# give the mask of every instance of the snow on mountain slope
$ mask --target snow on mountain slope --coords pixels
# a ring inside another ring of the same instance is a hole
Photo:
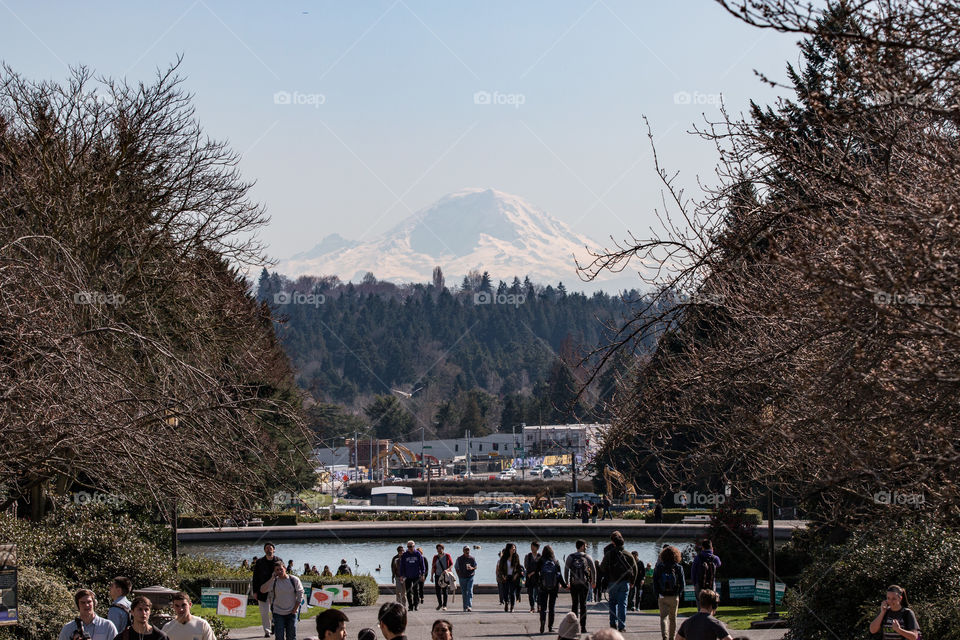
[[[366,242],[349,241],[333,233],[311,250],[294,256],[278,264],[277,271],[291,277],[302,275],[337,275],[343,280],[357,281],[367,272],[372,272],[378,279],[399,282],[429,282],[435,265],[441,267],[449,284],[458,284],[460,279],[471,270],[489,271],[494,280],[528,276],[535,282],[552,283],[562,281],[570,288],[579,289],[573,254],[583,262],[589,261],[586,247],[597,248],[599,243],[573,231],[566,225],[520,197],[489,189],[467,188],[447,195],[431,206],[416,212],[382,235]]]

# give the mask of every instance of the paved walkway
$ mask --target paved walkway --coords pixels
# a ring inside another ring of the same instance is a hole
[[[497,603],[497,595],[476,595],[472,612],[463,612],[459,595],[446,612],[435,610],[436,602],[428,593],[427,600],[418,611],[409,612],[407,634],[408,640],[430,640],[430,629],[434,619],[447,618],[454,626],[454,638],[461,640],[468,638],[488,639],[499,638],[535,638],[541,640],[554,640],[558,634],[539,635],[539,617],[518,605],[514,613],[505,613]],[[382,638],[376,618],[379,605],[393,600],[392,596],[382,595],[377,606],[348,608],[344,610],[350,620],[346,626],[348,640],[354,640],[361,629],[367,627],[374,629],[378,638]],[[628,640],[660,640],[659,616],[628,612],[625,636]],[[587,628],[590,633],[608,626],[608,617],[606,603],[588,605]],[[769,630],[732,631],[732,635],[748,637],[752,640],[782,640],[787,630]],[[230,637],[240,639],[263,638],[261,627],[231,630]],[[299,622],[297,636],[300,640],[317,635],[313,619]],[[558,598],[556,626],[570,608],[570,594],[562,592]]]

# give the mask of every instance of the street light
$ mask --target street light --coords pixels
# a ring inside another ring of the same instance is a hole
[[[769,576],[769,613],[764,619],[772,622],[781,619],[776,610],[776,582],[774,536],[774,505],[772,489],[768,483],[767,493],[768,539],[769,556],[768,560]],[[765,406],[763,410],[763,419],[769,429],[773,427],[774,412],[772,398],[767,397],[765,401]]]
[[[172,545],[172,558],[174,571],[178,571],[178,507],[176,495],[175,493],[172,500],[171,517]],[[173,429],[177,429],[179,425],[179,417],[172,411],[168,408],[165,412],[165,422],[167,426]]]

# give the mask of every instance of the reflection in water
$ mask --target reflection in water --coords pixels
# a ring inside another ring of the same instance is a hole
[[[367,573],[375,577],[378,583],[390,584],[390,562],[397,546],[405,543],[407,539],[343,540],[276,540],[276,554],[286,562],[292,559],[295,571],[301,571],[305,562],[322,569],[326,564],[335,572],[342,559],[346,559],[353,573]],[[515,543],[522,559],[529,550],[530,541],[537,540],[543,546],[550,544],[561,561],[575,550],[575,539],[530,538],[509,538],[415,539],[417,546],[422,548],[429,561],[436,552],[435,546],[438,542],[445,544],[445,550],[455,558],[461,554],[463,546],[469,546],[471,555],[478,561],[477,583],[494,583],[498,553],[508,541]],[[179,544],[181,553],[200,554],[220,560],[234,566],[238,566],[245,557],[248,561],[263,554],[262,543],[250,543],[243,541],[226,542],[192,542]],[[663,544],[672,544],[682,550],[689,540],[632,540],[627,539],[627,551],[637,551],[642,562],[653,564]],[[602,559],[602,551],[610,539],[587,539],[587,552],[597,560]]]

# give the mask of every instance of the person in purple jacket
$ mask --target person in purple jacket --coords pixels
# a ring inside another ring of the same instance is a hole
[[[407,597],[408,609],[412,611],[417,610],[420,599],[417,590],[422,578],[421,577],[425,578],[427,566],[426,561],[422,554],[416,550],[414,541],[410,540],[406,544],[407,549],[402,555],[400,559],[400,573],[404,580]]]
[[[714,554],[712,542],[708,539],[705,539],[699,552],[693,561],[691,573],[692,581],[695,591],[696,602],[699,602],[699,595],[701,590],[709,589],[716,592],[716,574],[721,565],[721,561],[719,557]]]

